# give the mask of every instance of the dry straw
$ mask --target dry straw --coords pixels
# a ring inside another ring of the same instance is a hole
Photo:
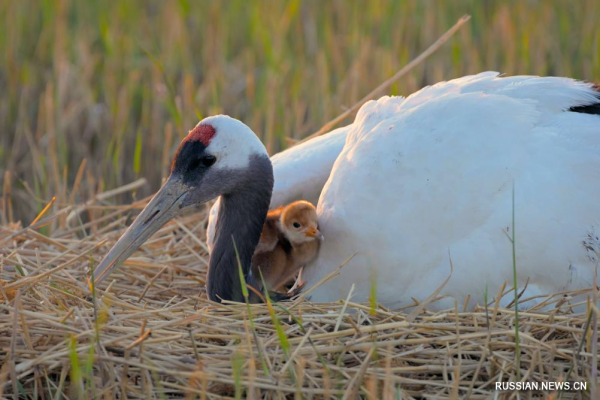
[[[599,312],[592,303],[583,306],[588,312],[574,313],[569,300],[588,291],[552,294],[534,308],[521,312],[521,366],[515,364],[514,310],[499,307],[501,295],[513,296],[507,287],[488,304],[466,312],[461,304],[450,310],[433,312],[421,306],[419,314],[353,303],[352,298],[329,304],[314,304],[302,298],[273,307],[287,341],[285,347],[277,332],[267,305],[251,305],[250,314],[244,304],[214,304],[207,300],[203,288],[208,257],[204,243],[206,213],[188,215],[165,226],[100,289],[87,286],[92,268],[125,229],[129,207],[104,208],[112,216],[111,222],[100,219],[87,221],[88,230],[95,226],[98,233],[88,237],[80,230],[55,228],[47,237],[31,229],[3,228],[1,254],[0,352],[3,362],[0,381],[5,394],[16,393],[33,398],[70,398],[89,395],[98,398],[169,398],[175,396],[206,398],[235,397],[246,398],[378,398],[455,397],[485,398],[494,393],[494,382],[516,380],[518,367],[522,381],[589,381],[594,356],[589,314]]]
[[[500,307],[500,298],[513,295],[510,287],[502,288],[488,303],[468,311],[460,304],[449,310],[433,312],[438,291],[425,303],[401,310],[389,310],[372,301],[369,305],[352,303],[352,296],[331,304],[313,304],[303,295],[291,302],[271,305],[216,304],[207,300],[204,289],[208,256],[205,243],[206,211],[176,219],[160,230],[99,289],[88,285],[94,267],[126,228],[132,210],[143,208],[145,200],[126,206],[112,206],[105,203],[111,196],[138,188],[140,181],[109,192],[102,193],[80,205],[57,201],[27,228],[12,222],[7,212],[1,212],[0,250],[0,396],[50,399],[71,398],[250,398],[335,398],[400,399],[423,398],[515,398],[533,395],[495,392],[495,381],[556,381],[565,380],[593,382],[597,367],[597,334],[593,328],[598,314],[597,301],[581,304],[582,313],[573,311],[574,297],[596,296],[592,290],[552,294],[538,300],[539,305],[520,312],[520,365],[516,365],[515,310]],[[555,398],[590,398],[589,392],[548,393]],[[9,204],[10,188],[4,187],[4,210]]]

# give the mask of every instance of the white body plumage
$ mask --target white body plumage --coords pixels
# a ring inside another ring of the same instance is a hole
[[[353,124],[274,156],[275,187],[271,206],[275,207],[297,199],[315,200],[319,192],[318,211],[320,228],[326,239],[315,262],[306,268],[303,276],[309,288],[353,254],[358,253],[342,270],[340,276],[315,289],[311,296],[313,301],[331,301],[346,297],[351,286],[355,284],[354,301],[367,301],[371,291],[371,278],[376,280],[378,301],[390,308],[412,304],[412,297],[423,300],[437,289],[451,273],[450,261],[455,269],[442,293],[462,301],[469,294],[472,304],[482,303],[485,288],[493,295],[504,282],[512,282],[512,249],[506,233],[512,234],[512,197],[514,184],[516,231],[516,258],[520,284],[529,279],[526,296],[590,286],[593,280],[600,235],[600,116],[567,111],[573,107],[599,102],[597,93],[591,85],[565,78],[500,77],[493,71],[442,83],[426,88],[406,98],[386,97],[366,103],[360,110]],[[452,300],[437,306],[454,305]],[[210,244],[213,230],[212,226],[208,233]],[[211,222],[214,227],[216,204]]]

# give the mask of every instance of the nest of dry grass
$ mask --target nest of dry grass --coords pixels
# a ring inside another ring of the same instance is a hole
[[[17,394],[24,398],[255,398],[367,398],[371,399],[452,398],[480,398],[520,396],[590,397],[590,385],[587,392],[496,392],[496,381],[592,381],[598,337],[589,321],[597,308],[588,304],[589,312],[575,313],[568,303],[569,296],[584,293],[558,293],[545,299],[546,311],[540,306],[520,312],[520,365],[516,361],[515,310],[500,308],[498,300],[469,312],[458,307],[435,313],[423,307],[397,311],[344,301],[316,305],[303,299],[272,306],[210,303],[203,292],[207,261],[204,212],[179,218],[162,229],[104,285],[93,292],[88,284],[91,266],[98,262],[125,229],[130,209],[141,208],[144,202],[118,207],[89,203],[84,207],[67,207],[25,229],[15,223],[0,230],[1,279],[0,292],[0,393]]]

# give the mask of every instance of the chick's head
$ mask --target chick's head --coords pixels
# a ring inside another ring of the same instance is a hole
[[[309,202],[301,200],[290,204],[284,208],[280,218],[281,229],[288,239],[293,243],[302,243],[314,240],[322,240],[323,237],[318,228],[318,223],[316,209],[314,205]]]

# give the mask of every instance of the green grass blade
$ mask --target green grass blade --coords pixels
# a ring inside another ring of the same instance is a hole
[[[369,298],[370,308],[370,315],[375,315],[377,311],[377,276],[375,271],[373,270],[371,274],[370,285],[370,294]]]
[[[69,352],[70,368],[71,386],[78,396],[83,394],[82,373],[81,368],[79,363],[79,359],[77,351],[77,343],[76,339],[74,335],[72,335],[69,340]]]
[[[295,323],[300,327],[301,332],[306,336],[307,332],[302,322],[301,318],[297,318],[290,310],[278,303],[277,306],[290,316]],[[309,335],[308,341],[317,356],[318,359],[329,374],[331,371],[325,360],[322,356],[318,351],[313,341]]]
[[[134,153],[134,160],[133,169],[136,175],[137,176],[138,176],[141,170],[141,165],[142,143],[142,136],[141,131],[142,130],[138,129],[136,137],[136,143]]]
[[[232,235],[232,240],[238,266],[238,270],[240,282],[242,289],[242,291],[246,305],[249,321],[250,325],[258,351],[261,364],[265,376],[269,376],[270,374],[265,358],[259,343],[259,339],[257,334],[251,309],[249,299],[249,294],[246,281],[244,276],[240,258],[238,250],[236,245],[235,240]]]
[[[268,310],[274,325],[283,351],[285,356],[288,357],[289,355],[290,345],[287,336],[282,328],[281,323],[275,312],[268,290],[265,290],[264,292],[267,303]],[[268,287],[267,286],[261,271],[259,271],[260,273],[262,283],[264,288]]]
[[[243,389],[241,380],[243,364],[244,364],[244,360],[242,356],[239,351],[235,351],[232,358],[232,368],[234,381],[235,393],[235,400],[242,400]]]
[[[521,378],[520,366],[521,366],[520,358],[521,354],[520,347],[519,324],[519,320],[518,299],[519,295],[518,290],[517,267],[516,260],[516,250],[515,219],[515,190],[514,183],[513,181],[512,196],[512,229],[511,231],[512,235],[511,239],[512,251],[512,263],[513,275],[514,295],[515,329],[515,341],[516,365],[517,379]]]
[[[288,338],[286,334],[281,325],[281,323],[275,312],[268,290],[264,290],[265,297],[267,304],[268,310],[276,330],[277,335],[284,355],[287,360],[290,354],[290,346]],[[296,384],[296,379],[295,372],[291,364],[289,366],[290,375]],[[259,270],[260,275],[263,286],[265,288],[267,287],[262,271]]]

